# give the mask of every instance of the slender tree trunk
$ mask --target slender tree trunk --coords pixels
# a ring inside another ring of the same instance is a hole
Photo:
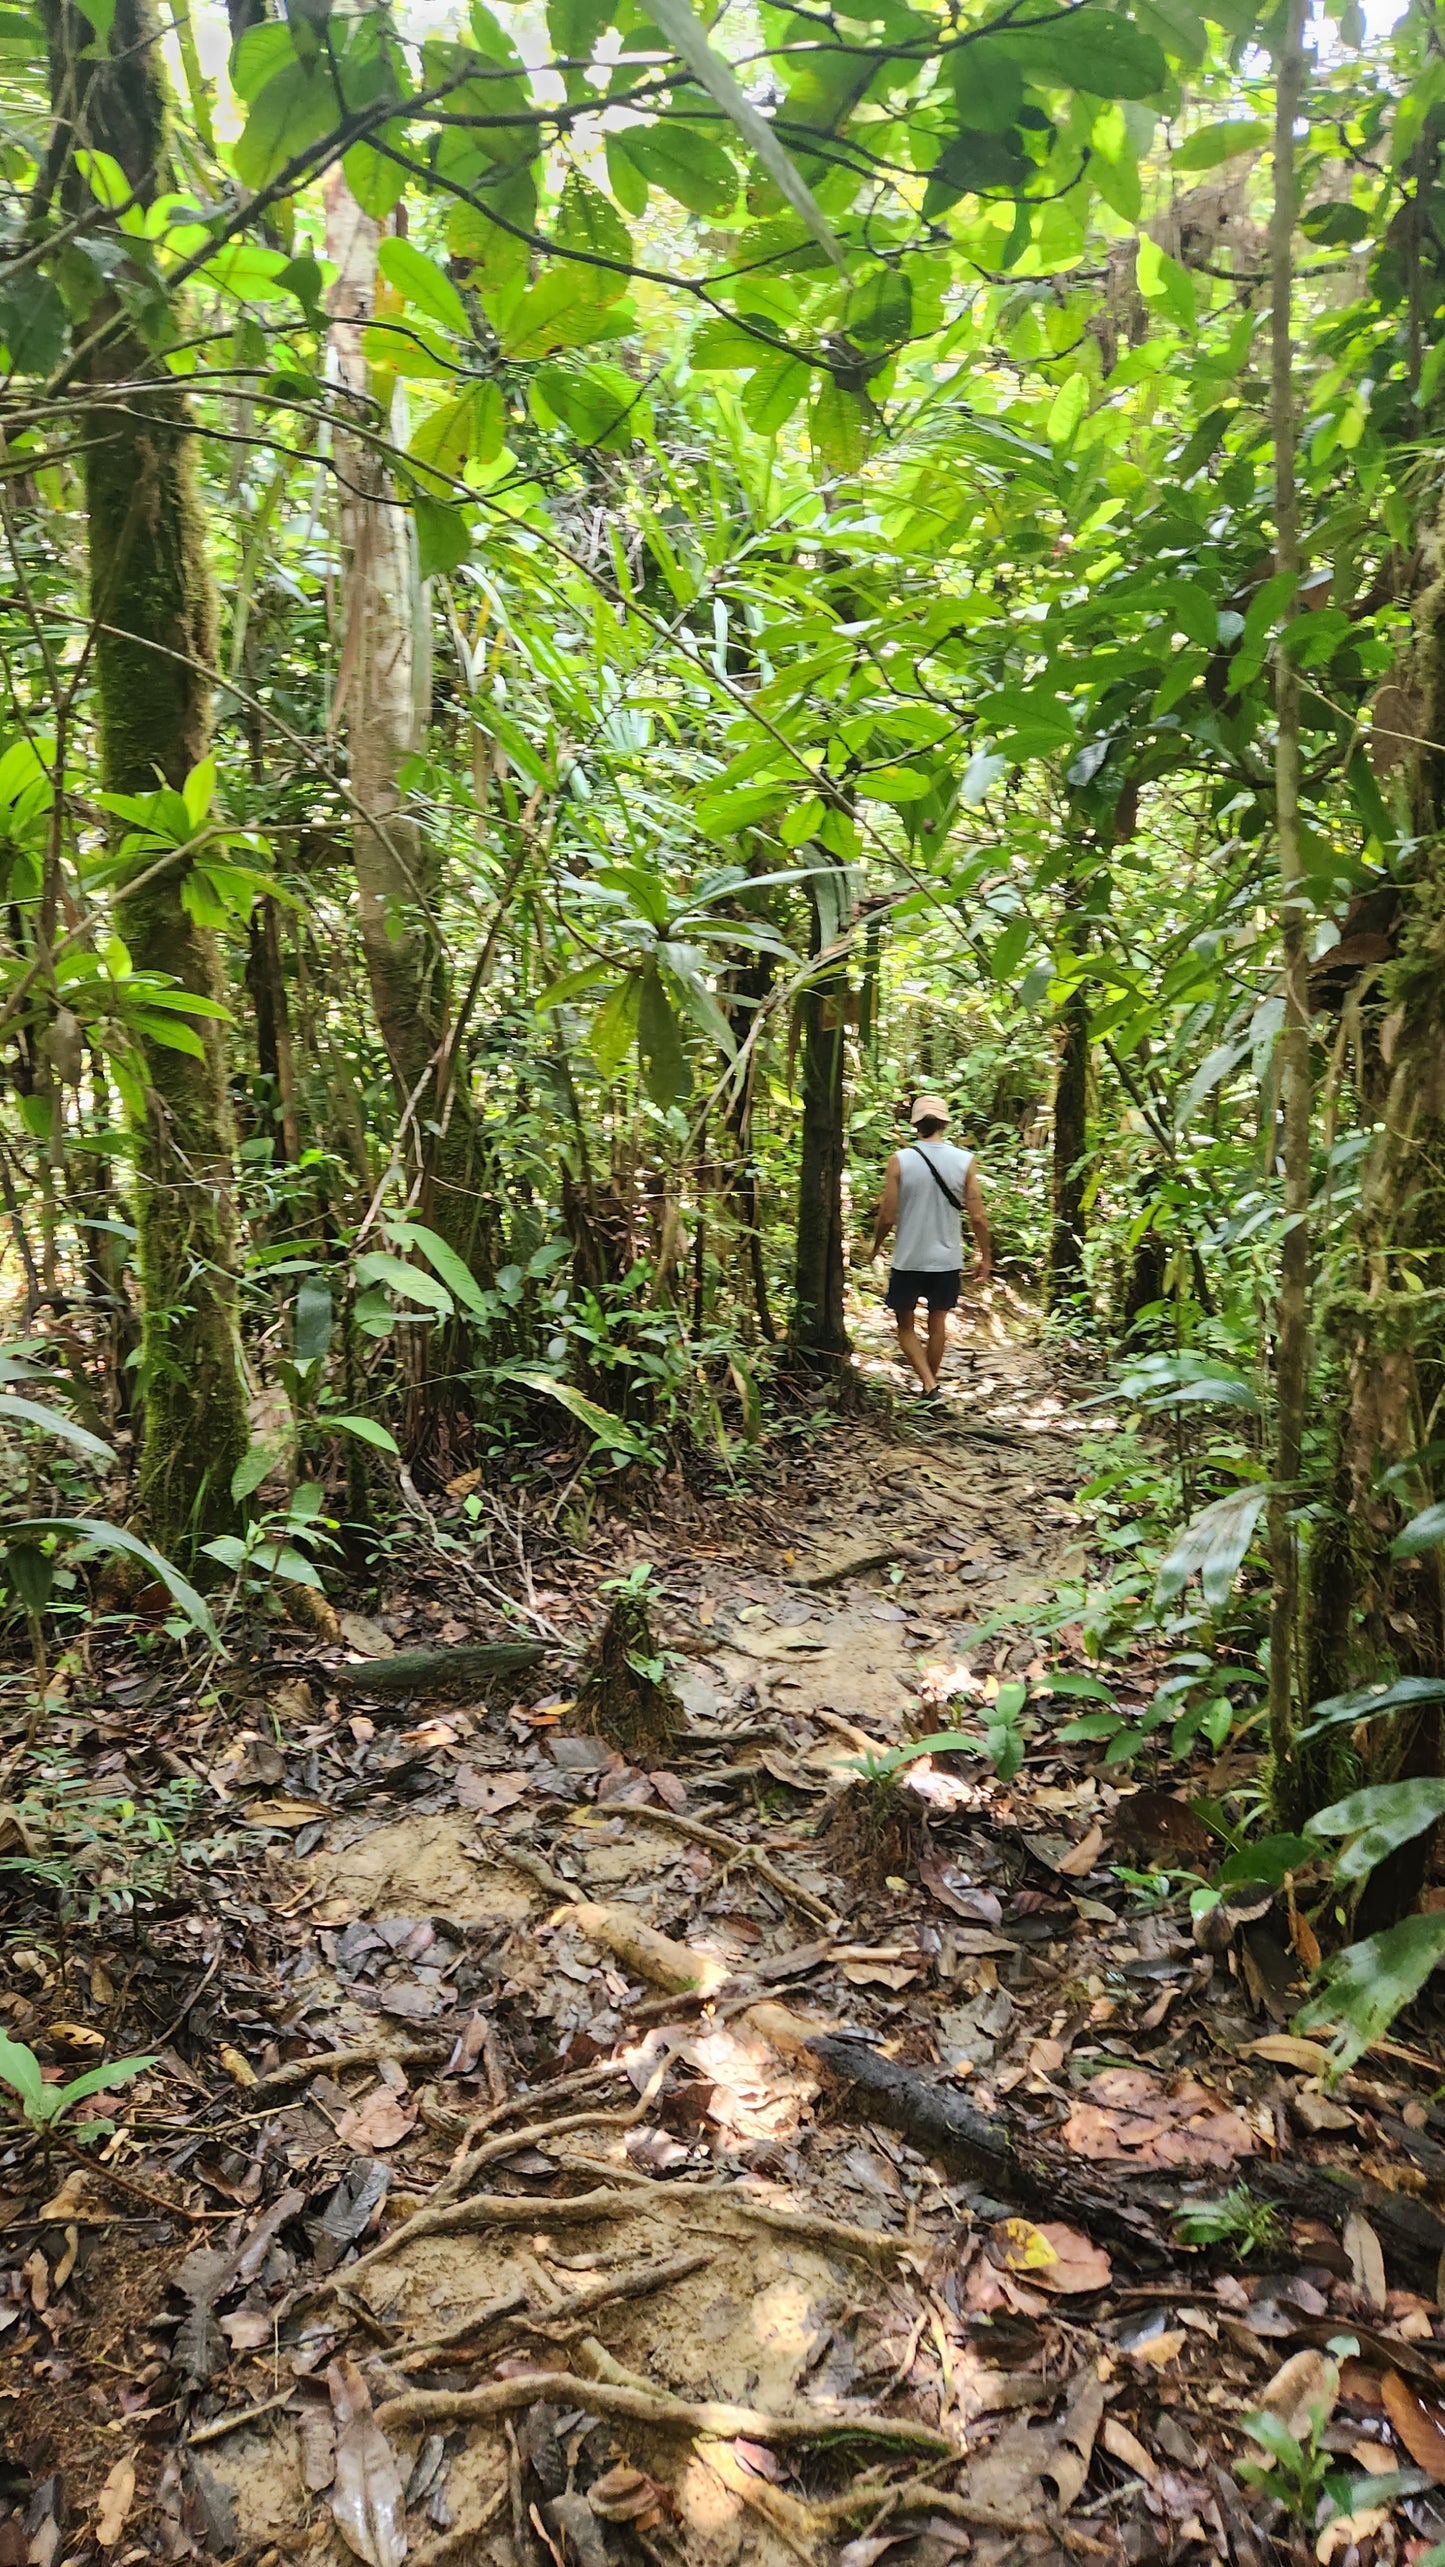
[[[1086,1227],[1085,1211],[1088,1091],[1091,1043],[1091,1018],[1087,987],[1078,982],[1070,991],[1063,1007],[1054,1091],[1052,1185],[1052,1220],[1049,1266],[1049,1303],[1054,1310],[1073,1299],[1082,1287]]]
[[[744,1074],[728,1100],[727,1117],[732,1146],[728,1189],[730,1206],[743,1241],[759,1330],[767,1343],[777,1343],[777,1330],[770,1307],[764,1258],[756,1160],[753,1145],[753,1112],[758,1054],[755,1048],[749,1055]],[[756,1013],[771,989],[774,967],[772,955],[763,953],[735,970],[726,1000],[733,1033],[740,1048],[754,1029]]]
[[[495,1263],[492,1208],[480,1191],[483,1152],[464,1079],[445,1080],[449,1026],[447,975],[435,921],[438,870],[398,781],[404,764],[423,744],[430,687],[429,634],[412,517],[401,504],[374,444],[339,427],[334,434],[344,568],[344,641],[336,711],[346,716],[351,783],[359,806],[353,832],[360,928],[376,1019],[389,1060],[402,1124],[399,1147],[422,1176],[419,1212],[486,1281]],[[333,350],[342,388],[353,396],[358,424],[369,406],[369,370],[361,345],[375,302],[379,225],[360,211],[338,167],[327,180],[327,249],[338,270],[331,297]]]
[[[277,903],[269,897],[259,902],[251,922],[247,977],[255,1013],[257,1060],[261,1075],[270,1081],[274,1095],[274,1114],[283,1160],[294,1165],[300,1155],[300,1136],[296,1105],[293,1049],[289,1005],[281,957]]]
[[[1405,675],[1411,729],[1422,743],[1405,767],[1402,822],[1414,848],[1399,955],[1387,973],[1366,1071],[1375,1137],[1362,1169],[1358,1260],[1326,1317],[1346,1369],[1347,1399],[1337,1458],[1335,1504],[1310,1559],[1312,1669],[1316,1697],[1397,1673],[1437,1676],[1445,1672],[1445,1553],[1436,1547],[1397,1560],[1390,1546],[1406,1520],[1441,1500],[1445,1481],[1439,1458],[1445,1385],[1445,798],[1445,593],[1444,508],[1424,540],[1413,646]],[[1367,1735],[1365,1765],[1370,1782],[1442,1770],[1441,1723],[1434,1708],[1379,1721]],[[1432,1837],[1425,1833],[1375,1869],[1360,1908],[1361,1931],[1389,1922],[1413,1906],[1428,1861]]]
[[[1300,818],[1300,712],[1298,671],[1287,649],[1288,623],[1275,659],[1275,781],[1285,1013],[1280,1048],[1285,1234],[1281,1249],[1276,1341],[1277,1426],[1269,1520],[1271,1570],[1269,1728],[1277,1811],[1281,1818],[1300,1817],[1294,1759],[1299,1571],[1295,1513],[1302,1456],[1309,1358],[1311,1087],[1307,928]],[[1297,578],[1300,570],[1292,320],[1293,262],[1298,192],[1295,129],[1304,96],[1303,0],[1288,0],[1277,57],[1271,261],[1271,422],[1274,451],[1276,570]]]
[[[215,612],[188,406],[140,339],[104,301],[91,309],[86,334],[113,325],[85,361],[86,483],[91,609],[100,627],[95,654],[102,773],[107,790],[136,794],[179,783],[208,753]],[[147,1043],[148,1112],[138,1149],[136,1197],[143,1310],[140,1505],[153,1539],[171,1551],[232,1521],[231,1475],[248,1444],[247,1408],[239,1361],[233,1173],[234,1137],[223,1032],[215,1020],[195,1019],[200,1058]],[[77,207],[84,193],[72,160],[76,143],[113,156],[143,204],[167,184],[161,27],[149,0],[119,0],[108,39],[95,48],[90,23],[62,0],[45,0],[53,124],[46,185]],[[186,913],[180,867],[121,899],[118,922],[137,969],[168,973],[187,990],[212,1000],[225,996],[218,942]]]
[[[845,1098],[847,967],[844,961],[808,985],[801,998],[802,1050],[802,1127],[794,1285],[793,1348],[806,1362],[834,1368],[851,1354],[844,1313],[845,1260],[842,1188],[845,1160]],[[813,952],[822,949],[821,925],[814,909]]]

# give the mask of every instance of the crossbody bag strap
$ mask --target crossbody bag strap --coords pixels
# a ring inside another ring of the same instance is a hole
[[[963,1208],[961,1198],[955,1195],[926,1153],[916,1144],[904,1145],[907,1152],[919,1157],[927,1168],[935,1184],[955,1211],[960,1213]]]

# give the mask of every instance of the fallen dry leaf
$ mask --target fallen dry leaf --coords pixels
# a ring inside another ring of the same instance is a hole
[[[394,1645],[390,1636],[377,1621],[357,1612],[345,1612],[338,1617],[339,1629],[342,1637],[349,1647],[367,1657],[384,1657],[391,1653]]]
[[[231,2045],[223,2044],[218,2053],[220,2062],[235,2083],[245,2088],[254,2087],[258,2081],[256,2074],[244,2056]]]
[[[1002,1904],[995,1894],[971,1883],[960,1869],[935,1850],[918,1864],[919,1879],[939,1903],[966,1922],[985,1925],[999,1925],[1002,1917]]]
[[[966,2493],[977,2502],[1031,2510],[1041,2480],[1048,2479],[1055,2489],[1060,2510],[1068,2511],[1077,2500],[1086,2482],[1095,2439],[1104,2415],[1105,2391],[1096,2369],[1089,2366],[1077,2375],[1060,2416],[1052,2422],[1019,2421],[1007,2428],[990,2450],[968,2466]]]
[[[78,2228],[72,2223],[66,2227],[64,2249],[54,2269],[52,2280],[53,2290],[57,2293],[65,2287],[74,2269],[78,2254],[79,2240]]]
[[[1130,2358],[1161,2370],[1177,2358],[1187,2340],[1187,2331],[1182,2327],[1163,2330],[1129,2347]]]
[[[1356,2285],[1374,2308],[1384,2310],[1387,2301],[1388,2288],[1382,2247],[1376,2231],[1361,2213],[1352,2211],[1344,2223],[1342,2241]]]
[[[600,2519],[616,2522],[636,2521],[645,2526],[671,2508],[670,2491],[641,2470],[620,2462],[589,2486],[587,2500],[592,2510]]]
[[[1287,2359],[1259,2397],[1257,2408],[1276,2417],[1297,2440],[1307,2443],[1317,2426],[1329,2421],[1339,2394],[1340,2376],[1335,2364],[1321,2350],[1306,2348]]]
[[[1262,2058],[1273,2064],[1292,2067],[1308,2075],[1317,2076],[1328,2067],[1330,2055],[1326,2046],[1293,2034],[1277,2033],[1260,2038],[1247,2046],[1245,2055]]]
[[[220,2329],[233,2351],[253,2351],[271,2343],[274,2330],[272,2317],[264,2311],[242,2309],[221,2317],[219,2321]]]
[[[42,2251],[37,2246],[23,2263],[21,2271],[28,2285],[31,2304],[37,2314],[44,2314],[50,2305],[50,2276],[48,2264]]]
[[[474,2012],[458,2037],[444,2072],[447,2077],[462,2077],[471,2074],[485,2051],[488,2027],[486,2017]]]
[[[1158,2464],[1130,2430],[1117,2418],[1107,2417],[1100,2437],[1104,2447],[1111,2455],[1148,2483],[1153,2484],[1159,2476]]]
[[[1084,2234],[1062,2223],[1034,2224],[1016,2217],[1002,2223],[992,2234],[990,2245],[991,2258],[1006,2271],[1025,2274],[1043,2291],[1059,2296],[1090,2292],[1107,2287],[1113,2269],[1107,2252],[1093,2244]]]
[[[1080,2232],[1062,2223],[1043,2223],[1038,2233],[1053,2250],[1054,2261],[1035,2270],[1033,2277],[1039,2288],[1051,2294],[1064,2295],[1092,2292],[1108,2286],[1113,2270],[1108,2253]]]
[[[851,1984],[859,1986],[879,1985],[895,1992],[915,1983],[921,1975],[919,1967],[910,1967],[880,1955],[861,1955],[842,1962],[842,1975]]]
[[[458,1769],[455,1781],[455,1790],[459,1805],[485,1816],[494,1815],[520,1801],[531,1787],[531,1776],[518,1773],[483,1773],[468,1764]]]
[[[1081,1842],[1053,1867],[1060,1875],[1076,1879],[1083,1879],[1093,1870],[1104,1845],[1103,1829],[1095,1823]]]
[[[1381,2386],[1382,2403],[1394,2434],[1418,2466],[1428,2471],[1438,2484],[1445,2485],[1445,2426],[1394,2369],[1385,2372]]]
[[[398,2092],[381,2083],[361,2103],[342,2114],[336,2126],[338,2140],[363,2156],[395,2147],[413,2131],[417,2116],[417,2103],[409,2091]]]
[[[47,2038],[58,2047],[77,2053],[99,2051],[105,2047],[105,2035],[94,2027],[74,2022],[62,2020],[50,2023],[47,2029]]]
[[[90,2208],[88,2189],[90,2178],[85,2170],[75,2168],[67,2173],[58,2191],[43,2204],[35,2215],[42,2222],[65,2223],[87,2215]]]
[[[94,2535],[97,2544],[104,2549],[112,2548],[120,2537],[130,2513],[135,2494],[136,2470],[134,2455],[125,2454],[113,2465],[101,2489],[97,2507]]]
[[[356,2366],[342,2356],[330,2365],[326,2375],[336,2421],[335,2475],[331,2493],[332,2513],[345,2542],[369,2567],[400,2567],[407,2553],[403,2482],[393,2448],[375,2421],[366,2384]]]
[[[237,1815],[239,1823],[253,1827],[283,1831],[297,1830],[315,1821],[329,1819],[336,1814],[327,1804],[288,1795],[278,1795],[272,1798],[248,1803]]]
[[[1169,2087],[1143,2070],[1106,2069],[1091,2080],[1087,2099],[1075,2104],[1061,2133],[1064,2143],[1077,2154],[1096,2161],[1119,2159],[1154,2166],[1204,2165],[1227,2169],[1240,2157],[1254,2153],[1257,2139],[1246,2121],[1187,2075]]]
[[[1344,2551],[1353,2551],[1383,2529],[1389,2520],[1389,2507],[1364,2506],[1352,2513],[1337,2516],[1319,2533],[1315,2546],[1315,2555],[1321,2567],[1330,2567],[1335,2556]]]
[[[312,2492],[323,2492],[333,2484],[336,2471],[336,2426],[334,2413],[318,2406],[309,2405],[303,2408],[298,2419],[298,2437],[304,2485]]]

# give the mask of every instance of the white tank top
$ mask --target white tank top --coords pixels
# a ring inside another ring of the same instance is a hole
[[[899,1154],[900,1186],[893,1264],[903,1272],[941,1273],[959,1270],[963,1263],[961,1211],[951,1205],[929,1168],[934,1168],[961,1207],[966,1179],[974,1154],[942,1140],[907,1145]]]

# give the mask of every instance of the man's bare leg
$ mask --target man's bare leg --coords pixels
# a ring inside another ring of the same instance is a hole
[[[918,1338],[914,1311],[896,1313],[898,1339],[901,1351],[926,1392],[932,1390],[935,1384],[927,1353]]]
[[[929,1312],[927,1340],[927,1362],[935,1384],[941,1374],[947,1349],[947,1324],[948,1314],[946,1310]]]

